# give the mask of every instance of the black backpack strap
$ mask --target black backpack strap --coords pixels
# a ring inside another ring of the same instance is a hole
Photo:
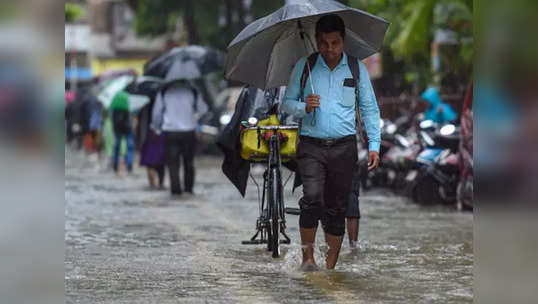
[[[357,58],[351,55],[348,55],[348,66],[352,75],[354,81],[355,87],[355,92],[356,100],[355,104],[356,120],[356,128],[357,132],[360,136],[360,138],[367,142],[367,137],[364,133],[363,128],[363,123],[358,104],[359,98],[360,98],[359,91],[360,71]]]
[[[306,85],[306,82],[310,74],[310,70],[314,67],[318,58],[319,52],[314,52],[308,56],[304,66],[303,69],[300,80],[300,101],[305,102],[304,94],[304,90]],[[296,148],[299,142],[299,137],[301,132],[302,126],[302,119],[300,119],[298,125],[298,129],[296,139]]]
[[[304,102],[305,102],[304,95],[304,91],[306,84],[306,82],[309,76],[310,72],[310,71],[308,67],[309,65],[311,70],[312,69],[316,63],[319,53],[315,52],[308,56],[304,66],[302,74],[300,80],[300,100]]]

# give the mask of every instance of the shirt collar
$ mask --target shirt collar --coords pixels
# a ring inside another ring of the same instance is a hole
[[[345,52],[341,53],[343,54],[341,59],[338,65],[337,66],[347,65],[348,63],[347,56]],[[325,61],[321,55],[320,53],[319,55],[316,64],[317,64],[321,63],[322,65],[328,69],[330,69],[329,68]]]

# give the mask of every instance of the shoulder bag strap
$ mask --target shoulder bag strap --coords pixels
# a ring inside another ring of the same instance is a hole
[[[354,81],[355,87],[355,92],[356,100],[355,104],[356,120],[356,130],[362,140],[366,143],[368,142],[367,137],[364,131],[363,125],[363,121],[360,113],[359,104],[359,97],[360,99],[359,91],[360,71],[357,58],[348,54],[348,65],[352,75]]]
[[[305,63],[300,80],[300,100],[301,102],[305,102],[304,94],[304,90],[306,85],[307,80],[310,74],[310,69],[313,69],[313,68],[316,63],[319,53],[315,52],[313,53],[307,57],[307,61],[305,61]],[[302,119],[300,119],[299,122],[298,128],[298,132],[296,138],[296,147],[298,144],[300,139],[299,139],[302,127]],[[308,65],[311,65],[309,70]]]

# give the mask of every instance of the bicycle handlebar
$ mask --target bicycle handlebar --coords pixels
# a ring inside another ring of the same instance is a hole
[[[248,127],[243,130],[259,130],[257,129],[264,130],[291,130],[298,129],[298,126],[257,126],[253,127]]]

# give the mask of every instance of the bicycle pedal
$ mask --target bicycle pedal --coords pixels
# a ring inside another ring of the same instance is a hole
[[[283,244],[290,244],[290,240],[280,240],[280,242],[278,243]]]
[[[301,209],[297,208],[286,207],[285,209],[285,213],[287,214],[296,215],[300,215],[300,210]]]

